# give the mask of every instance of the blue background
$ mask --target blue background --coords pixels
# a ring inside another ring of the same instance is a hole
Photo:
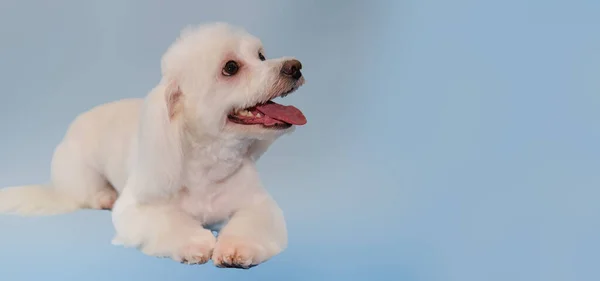
[[[146,0],[62,1],[5,1],[0,2],[0,186],[47,182],[52,151],[74,116],[103,102],[129,97],[142,97],[159,81],[159,58],[184,25],[220,20],[243,26],[263,40],[269,57],[294,55],[303,61],[307,85],[283,102],[302,108],[310,123],[276,143],[258,163],[265,183],[286,213],[290,235],[290,248],[276,258],[249,271],[216,269],[211,265],[187,266],[110,245],[113,232],[109,212],[89,211],[44,218],[0,217],[0,280],[438,280],[442,281],[493,280],[600,280],[600,125],[600,1],[507,0],[503,1],[435,0],[394,1],[150,1]]]

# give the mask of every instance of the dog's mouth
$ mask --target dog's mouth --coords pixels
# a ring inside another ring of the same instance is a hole
[[[298,89],[298,87],[303,83],[303,79],[299,84],[295,85],[290,89],[273,97],[269,100],[265,102],[261,102],[253,106],[247,108],[234,110],[228,114],[228,120],[234,123],[244,125],[261,125],[264,127],[276,129],[285,129],[290,127],[293,125],[303,125],[307,123],[306,117],[304,115],[299,109],[293,106],[289,105],[288,106],[279,104],[271,100],[277,97],[284,97]]]
[[[270,100],[265,103],[258,104],[254,106],[232,112],[228,116],[228,120],[237,124],[250,125],[255,125],[259,124],[265,127],[280,128],[287,128],[293,125],[303,125],[307,123],[307,120],[301,111],[295,107],[290,105],[287,106],[279,104]]]

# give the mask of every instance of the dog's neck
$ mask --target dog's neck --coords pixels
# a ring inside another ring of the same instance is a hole
[[[192,181],[187,184],[198,185],[204,183],[213,183],[222,181],[235,173],[240,167],[244,160],[248,158],[248,149],[257,140],[249,138],[237,138],[213,137],[200,139],[189,136],[186,139],[186,150],[184,154],[184,174],[187,181]]]

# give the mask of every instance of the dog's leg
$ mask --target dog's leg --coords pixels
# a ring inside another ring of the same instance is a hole
[[[142,204],[136,202],[126,189],[117,201],[113,210],[113,223],[117,234],[112,244],[139,248],[144,254],[160,257],[169,257],[179,262],[191,264],[204,264],[210,259],[216,241],[215,237],[211,231],[203,228],[196,220],[179,210],[176,205],[168,203],[160,204]]]
[[[287,233],[286,226],[282,212],[274,200],[269,197],[261,202],[245,208],[238,210],[219,234],[212,259],[216,266],[221,267],[246,268],[246,269],[266,261],[284,250],[287,246]]]
[[[70,197],[80,203],[82,208],[101,209],[111,209],[117,197],[117,193],[114,189],[100,173],[90,167],[90,163],[85,160],[85,156],[82,155],[77,146],[72,145],[68,142],[63,142],[57,146],[54,153],[51,172],[53,187],[60,193]]]

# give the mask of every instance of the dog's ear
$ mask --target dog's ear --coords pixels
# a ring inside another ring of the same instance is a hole
[[[159,84],[145,99],[141,113],[137,143],[137,149],[127,187],[136,193],[136,198],[144,203],[168,198],[181,188],[181,174],[183,162],[182,150],[183,128],[182,104],[184,96],[176,82],[172,81],[166,81]]]
[[[165,101],[169,118],[172,121],[179,116],[183,108],[182,103],[182,98],[183,98],[181,90],[177,82],[172,81],[166,86],[165,93]]]

